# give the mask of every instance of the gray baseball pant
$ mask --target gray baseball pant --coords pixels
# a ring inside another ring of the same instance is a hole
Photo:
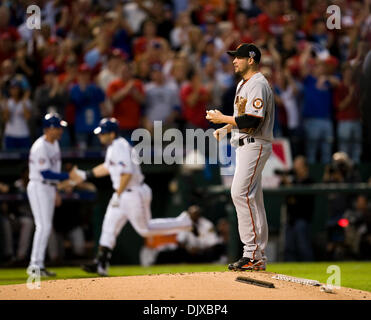
[[[231,196],[237,212],[238,222],[238,228],[241,241],[244,245],[243,252],[243,256],[254,260],[267,259],[264,253],[268,240],[268,228],[265,209],[264,205],[262,183],[262,171],[272,151],[272,144],[263,140],[255,139],[255,142],[243,145],[236,149],[236,167],[231,189]]]

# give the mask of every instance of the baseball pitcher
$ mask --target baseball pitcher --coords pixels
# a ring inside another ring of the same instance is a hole
[[[230,144],[236,148],[236,166],[231,189],[231,196],[237,212],[240,239],[244,245],[242,258],[227,267],[231,270],[265,270],[266,266],[265,250],[268,239],[268,228],[263,198],[262,183],[262,173],[264,166],[272,151],[274,115],[274,100],[272,91],[268,82],[258,69],[261,56],[260,50],[254,44],[241,44],[236,51],[227,51],[229,55],[233,57],[233,63],[235,70],[242,78],[237,87],[234,102],[234,116],[226,116],[217,110],[207,111],[206,119],[214,123],[226,123],[226,125],[214,132],[214,136],[219,140],[229,132],[232,132]]]

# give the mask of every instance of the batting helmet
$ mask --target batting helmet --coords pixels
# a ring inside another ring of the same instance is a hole
[[[95,134],[103,134],[113,132],[115,132],[117,135],[119,130],[119,125],[117,120],[114,118],[104,118],[100,121],[99,125],[94,131]]]
[[[50,127],[56,128],[65,127],[67,126],[67,122],[61,119],[61,116],[57,113],[49,113],[45,115],[43,119],[43,128],[52,128]]]

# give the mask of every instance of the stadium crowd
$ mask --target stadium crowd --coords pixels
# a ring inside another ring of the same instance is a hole
[[[118,118],[123,136],[129,137],[134,129],[142,127],[152,130],[154,120],[162,121],[166,127],[206,128],[208,124],[204,117],[206,109],[219,108],[231,113],[231,101],[236,83],[230,58],[226,54],[226,50],[236,48],[241,42],[254,42],[261,48],[263,55],[260,71],[270,80],[275,92],[277,111],[275,136],[289,137],[294,155],[305,153],[310,164],[316,162],[316,153],[320,151],[320,161],[329,164],[333,150],[346,151],[357,164],[360,160],[363,140],[369,141],[370,132],[365,104],[370,64],[371,20],[369,1],[334,1],[341,9],[341,29],[329,29],[326,25],[328,1],[281,0],[263,1],[214,0],[210,1],[193,0],[183,1],[101,1],[97,0],[55,1],[2,1],[0,16],[1,109],[3,129],[3,149],[11,150],[29,147],[32,140],[40,134],[40,117],[51,109],[58,111],[71,124],[62,145],[84,148],[98,144],[91,132],[102,117],[111,115]],[[29,29],[27,20],[32,18],[25,10],[32,2],[41,8],[41,29]]]
[[[128,140],[136,128],[145,128],[152,132],[154,121],[162,121],[166,128],[208,128],[209,124],[205,119],[205,110],[218,108],[227,114],[233,114],[233,102],[237,81],[230,58],[225,52],[244,42],[253,42],[262,50],[261,71],[269,80],[274,90],[276,106],[275,137],[289,138],[293,157],[304,155],[309,165],[318,162],[330,165],[334,151],[345,151],[354,164],[371,160],[371,110],[366,106],[371,100],[371,0],[343,0],[334,1],[312,0],[175,0],[152,1],[138,0],[129,1],[107,0],[59,0],[0,1],[0,138],[3,151],[28,150],[31,144],[41,133],[41,116],[54,109],[70,124],[61,141],[62,148],[86,149],[100,144],[92,132],[103,116],[113,116],[119,120],[121,133]],[[328,29],[326,8],[331,4],[337,4],[341,10],[341,29]],[[28,20],[34,17],[25,11],[30,4],[41,7],[41,29],[29,29]]]

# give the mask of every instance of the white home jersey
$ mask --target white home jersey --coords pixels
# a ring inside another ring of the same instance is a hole
[[[61,173],[61,154],[58,140],[53,142],[55,143],[51,143],[46,140],[44,134],[34,142],[30,150],[29,161],[29,179],[33,181],[39,181],[46,180],[42,177],[41,172],[46,170],[50,170],[56,173]]]
[[[274,98],[273,93],[269,84],[265,77],[259,72],[252,76],[248,81],[241,80],[237,86],[234,104],[234,117],[245,114],[263,119],[257,130],[245,129],[240,130],[235,128],[232,131],[231,144],[236,147],[238,146],[238,140],[250,136],[271,142],[273,139],[274,111]]]
[[[129,188],[140,185],[143,182],[144,178],[139,165],[134,162],[133,160],[136,155],[135,150],[124,138],[120,137],[115,139],[112,143],[107,149],[104,165],[109,171],[113,186],[114,190],[118,189],[120,185],[121,175],[124,174],[133,174],[127,186]]]

